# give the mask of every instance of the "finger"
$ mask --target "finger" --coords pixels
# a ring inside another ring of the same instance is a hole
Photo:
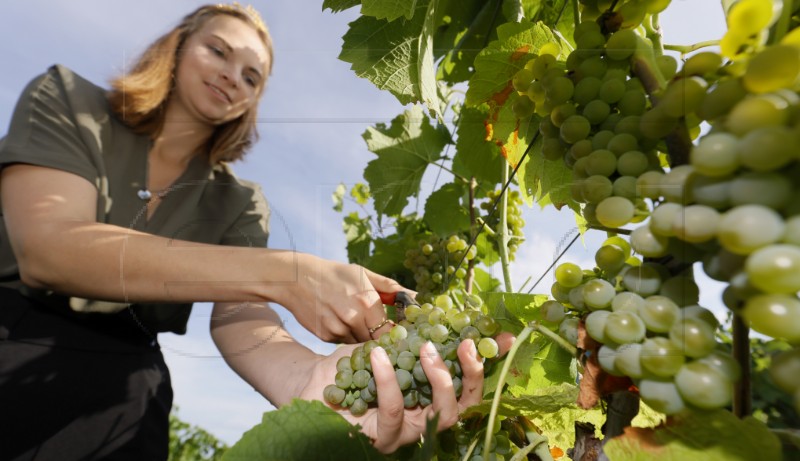
[[[474,341],[470,340],[465,340],[460,344],[457,352],[461,366],[462,372],[462,394],[459,400],[459,405],[461,409],[480,403],[482,399],[483,390],[484,372],[483,362],[479,356]]]
[[[430,407],[432,411],[439,413],[438,428],[440,431],[450,427],[458,421],[458,403],[456,399],[454,387],[449,371],[440,356],[431,342],[427,342],[422,347],[420,351],[420,362],[431,386],[432,392],[432,403]]]
[[[388,331],[394,325],[388,320],[385,308],[377,292],[373,291],[370,293],[374,296],[374,300],[369,296],[371,303],[364,312],[362,323],[363,323],[363,334],[360,329],[355,329],[354,333],[357,335],[361,334],[365,335],[364,342],[373,339],[378,339],[380,335]],[[370,332],[371,328],[374,331]]]
[[[416,295],[416,293],[405,288],[393,279],[381,275],[364,268],[367,277],[372,286],[376,291],[388,293],[392,293],[400,291],[408,291]]]
[[[353,336],[349,327],[336,317],[331,316],[326,318],[324,322],[316,328],[315,334],[321,339],[327,342],[335,342],[352,343],[359,342],[356,337]]]
[[[405,410],[402,392],[398,384],[395,372],[384,349],[380,347],[375,347],[370,354],[373,375],[376,384],[378,405],[377,432],[375,446],[382,451],[394,448],[401,435]]]
[[[503,356],[509,351],[513,344],[516,339],[514,335],[508,332],[503,332],[495,337],[499,350],[499,356]]]

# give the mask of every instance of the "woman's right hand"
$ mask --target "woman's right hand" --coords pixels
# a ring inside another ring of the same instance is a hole
[[[379,292],[390,293],[401,291],[411,292],[393,280],[375,273],[361,266],[353,264],[345,264],[316,257],[312,255],[295,253],[297,278],[296,283],[289,284],[274,300],[290,310],[300,324],[324,341],[353,343],[364,342],[377,337],[391,328],[391,322],[370,334],[369,330],[383,323],[386,318],[385,310],[380,298]]]

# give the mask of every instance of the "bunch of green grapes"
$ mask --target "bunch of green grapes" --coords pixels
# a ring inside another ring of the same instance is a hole
[[[655,409],[666,414],[675,414],[687,408],[713,409],[729,406],[733,393],[733,384],[739,377],[738,364],[727,354],[720,352],[715,336],[718,321],[710,311],[698,305],[699,289],[690,276],[683,275],[671,276],[666,267],[654,262],[640,263],[630,258],[631,247],[621,237],[612,237],[594,255],[598,266],[589,272],[572,263],[563,263],[556,268],[556,279],[552,291],[557,303],[582,315],[587,335],[602,345],[598,352],[598,361],[602,369],[615,376],[627,376],[636,383],[643,401]],[[560,329],[565,335],[576,321],[566,318]]]
[[[797,379],[800,374],[800,348],[795,348],[790,350],[779,353],[772,357],[769,370],[770,376],[777,387],[793,397],[795,410],[800,414],[800,380]]]
[[[689,164],[676,167],[653,181],[654,196],[660,203],[653,211],[648,224],[633,231],[631,242],[636,250],[643,255],[655,257],[678,253],[692,262],[702,259],[705,272],[713,279],[729,282],[724,297],[726,305],[744,316],[755,331],[795,343],[800,342],[800,241],[800,159],[796,147],[800,141],[797,114],[800,107],[800,98],[793,88],[800,74],[800,49],[786,45],[773,45],[752,56],[740,75],[721,78],[708,90],[699,94],[698,113],[712,125],[712,129],[691,148]],[[713,53],[703,53],[692,65],[687,60],[684,75],[717,72],[721,58]]]
[[[380,336],[378,340],[369,341],[353,350],[350,356],[343,357],[337,363],[335,382],[324,389],[323,397],[329,404],[347,408],[356,416],[364,414],[370,405],[377,406],[377,389],[371,369],[370,354],[375,347],[383,347],[394,367],[398,383],[403,392],[405,408],[431,405],[432,390],[420,361],[420,348],[428,341],[432,342],[443,359],[450,372],[457,397],[462,393],[462,374],[457,355],[457,350],[462,340],[470,339],[475,342],[479,354],[484,358],[494,358],[499,354],[498,344],[492,337],[499,332],[499,325],[493,318],[482,311],[483,301],[476,295],[466,295],[466,306],[455,305],[449,295],[441,295],[435,298],[435,304],[412,305],[405,308],[405,319]]]
[[[657,14],[663,11],[669,5],[671,0],[619,0],[616,5],[616,10],[629,24],[636,25],[640,24],[647,14]],[[581,8],[581,17],[585,19],[593,20],[599,17],[610,8],[614,4],[614,0],[579,0]]]
[[[628,28],[606,35],[597,22],[584,20],[575,30],[576,49],[572,51],[564,63],[557,61],[554,55],[543,53],[528,62],[512,79],[513,86],[521,96],[514,103],[515,114],[520,117],[533,112],[543,117],[538,128],[543,138],[541,153],[546,160],[562,161],[572,169],[574,181],[571,187],[572,199],[584,204],[584,217],[591,223],[616,229],[631,222],[641,222],[650,210],[640,189],[646,188],[652,177],[663,173],[657,145],[663,133],[650,129],[652,107],[642,83],[631,71],[634,52],[644,40],[635,30]],[[675,73],[676,61],[669,56],[657,60],[665,72]]]
[[[507,217],[506,221],[509,235],[508,245],[508,253],[510,261],[514,261],[517,248],[524,240],[524,231],[525,221],[522,217],[522,208],[523,200],[518,190],[508,192],[507,207]],[[485,218],[486,226],[495,231],[489,234],[489,239],[496,251],[500,248],[499,236],[500,216],[495,212]],[[481,203],[480,207],[487,212],[492,209],[500,196],[501,190],[498,189],[487,193],[488,200]]]
[[[418,293],[417,298],[422,301],[432,301],[435,296],[446,292],[454,288],[462,287],[467,273],[466,263],[477,256],[477,247],[469,247],[463,235],[454,234],[445,239],[440,239],[437,235],[432,235],[418,242],[417,248],[407,250],[403,264],[405,268],[410,269],[413,273],[416,284],[415,288]]]

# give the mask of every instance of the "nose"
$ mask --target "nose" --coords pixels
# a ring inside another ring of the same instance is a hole
[[[226,65],[221,68],[220,73],[221,78],[227,83],[236,89],[239,85],[239,81],[241,79],[237,76],[239,75],[234,65]]]

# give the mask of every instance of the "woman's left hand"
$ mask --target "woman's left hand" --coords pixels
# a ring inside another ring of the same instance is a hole
[[[372,371],[377,387],[378,408],[371,408],[363,415],[355,417],[346,409],[334,408],[352,423],[360,424],[363,433],[372,439],[376,448],[384,453],[391,453],[403,445],[417,441],[425,431],[427,422],[438,412],[438,431],[447,429],[456,423],[461,412],[468,407],[480,403],[483,395],[483,363],[472,340],[462,341],[457,351],[462,371],[462,396],[457,398],[449,371],[433,345],[429,342],[422,346],[419,359],[432,389],[432,404],[423,408],[405,409],[403,401],[403,395],[397,382],[395,372],[385,351],[380,347],[373,349],[370,356]],[[322,393],[325,386],[332,383],[338,359],[351,353],[356,346],[342,346],[331,355],[321,358],[310,381],[301,392],[300,398],[322,400]],[[502,352],[508,351],[513,340],[511,334],[502,334],[497,338]]]

